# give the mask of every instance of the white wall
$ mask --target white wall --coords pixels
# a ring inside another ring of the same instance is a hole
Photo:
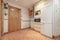
[[[20,9],[21,9],[21,19],[22,19],[21,22],[21,29],[29,27],[29,22],[23,22],[22,20],[29,20],[29,15],[28,11],[29,13],[28,9],[21,6],[19,6],[15,4],[9,3],[9,5],[16,7]],[[8,32],[8,20],[4,20],[4,33],[7,32]],[[5,17],[3,18],[5,19],[9,17],[7,16]],[[8,12],[8,11],[7,10],[7,12]]]
[[[31,28],[34,28],[34,17],[30,17],[31,23],[30,21],[31,26],[30,24]]]
[[[22,25],[21,23],[21,28],[25,28],[29,27],[29,13],[28,9],[22,9],[21,18],[22,19],[21,21]],[[22,21],[25,20],[27,22]]]
[[[52,37],[52,17],[53,9],[52,11],[53,7],[53,4],[51,0],[50,2],[48,1],[46,5],[44,2],[41,2],[35,5],[35,12],[39,10],[41,10],[41,24],[40,28],[41,26],[40,31],[41,33],[47,36]]]

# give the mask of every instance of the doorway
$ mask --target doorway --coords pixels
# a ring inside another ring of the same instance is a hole
[[[17,31],[21,29],[21,9],[15,8],[17,7],[7,6],[9,7],[8,10],[9,10],[8,15],[8,32],[10,32]]]

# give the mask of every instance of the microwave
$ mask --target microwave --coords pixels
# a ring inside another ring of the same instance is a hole
[[[41,22],[41,18],[36,18],[35,17],[34,22]]]

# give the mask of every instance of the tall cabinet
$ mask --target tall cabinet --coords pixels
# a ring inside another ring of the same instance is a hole
[[[41,34],[45,35],[52,38],[53,36],[53,2],[51,1],[47,1],[45,2],[41,1],[35,5],[34,13],[35,12],[39,10],[40,10],[40,12],[41,17],[39,15],[39,18],[41,18],[40,26],[39,25],[40,29],[41,30],[39,30]],[[34,17],[35,19],[35,14]]]
[[[59,36],[60,34],[60,0],[53,0],[53,6],[54,4],[53,9],[54,7],[53,14],[53,18],[54,16],[53,23],[53,35],[55,36]]]
[[[40,26],[41,24],[40,29],[40,33],[41,33],[47,36],[53,38],[51,37],[59,36],[60,34],[60,0],[52,0],[48,1],[46,2],[48,3],[40,2],[35,5],[35,10],[34,8],[35,12],[39,10],[41,10],[41,19]]]
[[[41,9],[41,29],[40,29],[42,34],[43,34],[49,37],[53,37],[53,7],[52,3],[47,3],[49,4],[45,5],[45,7]]]

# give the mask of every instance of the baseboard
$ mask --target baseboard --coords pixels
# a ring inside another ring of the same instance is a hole
[[[6,34],[7,34],[12,32],[5,32],[5,34],[4,32],[2,36]],[[31,27],[29,27],[21,29],[22,30],[30,28]],[[15,32],[14,30],[13,32]]]
[[[40,33],[40,31],[38,31],[33,28],[30,28],[33,30]]]
[[[47,36],[43,34],[39,31],[36,30],[32,28],[31,29],[41,34],[42,35],[51,39],[54,39],[51,37]]]
[[[60,35],[55,35],[57,36],[53,36],[53,38],[60,38]]]
[[[48,38],[53,39],[53,36],[51,37],[44,34],[40,32],[40,34]]]
[[[21,30],[29,29],[31,27],[26,27],[28,28],[21,28]]]
[[[10,32],[5,32],[2,36],[9,33]]]

